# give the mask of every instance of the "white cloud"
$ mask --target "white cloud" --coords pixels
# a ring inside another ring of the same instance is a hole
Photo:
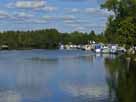
[[[12,2],[7,4],[6,6],[9,8],[13,8],[24,9],[30,9],[37,10],[41,10],[49,12],[56,11],[58,8],[54,6],[49,5],[46,1],[42,0],[24,0],[26,1],[22,0],[20,1]]]
[[[107,16],[105,17],[112,15],[114,15],[113,12],[109,12],[108,10],[104,10],[99,8],[85,8],[84,12],[90,14],[96,15]]]
[[[48,23],[44,20],[40,19],[31,19],[29,20],[25,20],[25,22],[29,23],[40,24],[44,24]]]
[[[106,10],[101,10],[101,14],[104,16],[114,15],[114,13],[110,11]]]
[[[75,23],[75,21],[71,20],[64,20],[64,23],[69,24]]]
[[[78,8],[67,8],[64,10],[68,13],[80,13],[82,10]]]
[[[63,16],[43,16],[42,18],[46,20],[62,20],[68,22],[66,21],[71,21],[76,19],[76,17],[72,15],[65,15]]]
[[[26,9],[33,9],[44,8],[47,4],[48,3],[43,0],[19,0],[21,1],[12,2],[8,3],[7,6],[9,8],[13,8]]]
[[[86,29],[82,26],[78,26],[74,28],[74,31],[84,31]]]
[[[9,18],[10,15],[8,13],[4,11],[0,11],[0,19],[7,18]]]
[[[76,17],[72,15],[68,15],[60,17],[61,18],[64,20],[72,20],[76,19]]]
[[[20,18],[29,18],[34,17],[34,15],[24,12],[18,12],[14,14],[15,17]]]
[[[74,28],[76,28],[80,26],[81,25],[75,24],[67,24],[67,26]]]
[[[32,9],[37,8],[41,8],[45,6],[46,2],[42,0],[34,0],[32,1],[16,1],[15,6],[18,8],[34,8]]]
[[[109,11],[105,9],[106,10],[99,8],[93,8],[89,7],[91,8],[78,9],[80,8],[68,8],[64,9],[66,13],[72,13],[73,14],[77,13],[80,14],[78,13],[83,14],[84,13],[89,14],[94,16],[98,15],[96,16],[103,16],[107,17],[111,15],[114,15],[113,12],[109,12]]]
[[[97,8],[86,8],[85,11],[87,13],[95,13],[99,11]]]
[[[75,12],[79,12],[80,10],[76,8],[74,8],[70,11]]]
[[[47,21],[59,19],[57,17],[44,15],[42,18],[43,19]]]
[[[49,12],[52,12],[57,10],[57,7],[53,6],[47,6],[41,9],[42,10]]]

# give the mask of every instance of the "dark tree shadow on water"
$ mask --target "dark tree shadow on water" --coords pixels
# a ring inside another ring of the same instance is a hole
[[[107,58],[105,59],[105,63],[107,74],[107,78],[106,76],[108,87],[109,85],[109,94],[110,92],[109,96],[111,97],[112,100],[114,98],[115,99],[114,102],[136,102],[136,62],[132,61],[129,61],[118,58],[113,59]]]

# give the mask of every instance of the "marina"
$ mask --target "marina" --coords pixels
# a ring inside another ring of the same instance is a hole
[[[59,48],[61,50],[65,50],[63,49],[68,50],[80,50],[91,51],[96,53],[109,54],[122,54],[127,52],[126,48],[118,45],[119,44],[107,44],[99,43],[101,44],[97,43],[99,44],[94,43],[94,44],[79,45],[75,45],[69,44],[70,45],[66,44],[68,45],[63,45],[61,44]]]

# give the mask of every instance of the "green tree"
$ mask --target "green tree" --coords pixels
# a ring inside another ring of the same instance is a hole
[[[135,45],[136,33],[136,27],[135,29],[136,23],[136,13],[135,15],[136,9],[136,0],[107,0],[102,6],[102,8],[105,8],[114,13],[114,16],[110,16],[108,21],[107,28],[105,31],[105,37],[106,37],[108,42],[114,43],[125,44],[129,46],[131,46]]]

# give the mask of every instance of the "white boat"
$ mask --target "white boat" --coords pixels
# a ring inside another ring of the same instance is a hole
[[[84,45],[82,49],[86,51],[91,51],[92,48],[91,45]]]
[[[102,49],[102,53],[106,54],[110,53],[110,48],[108,46],[104,46]]]
[[[60,45],[59,49],[62,50],[64,50],[64,45]]]
[[[118,47],[117,51],[119,52],[117,53],[126,53],[128,51],[123,47]]]
[[[117,54],[117,45],[112,45],[110,49],[110,53],[113,54]]]
[[[96,46],[95,44],[95,52],[97,53],[101,53],[101,45],[97,44]]]
[[[65,49],[68,50],[70,50],[70,45],[65,45]]]

